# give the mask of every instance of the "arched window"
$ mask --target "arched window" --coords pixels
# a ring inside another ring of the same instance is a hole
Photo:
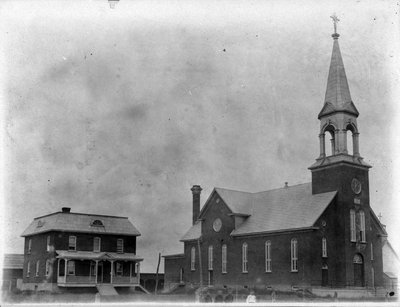
[[[366,238],[365,223],[365,215],[364,211],[359,211],[360,229],[360,238],[361,242],[366,242]]]
[[[30,254],[32,249],[32,239],[29,239],[28,242],[28,249],[27,253]]]
[[[351,130],[347,130],[346,133],[346,146],[347,152],[349,155],[353,155],[353,134]]]
[[[327,257],[327,242],[326,238],[322,238],[322,257]]]
[[[267,272],[271,272],[271,243],[270,241],[266,241],[265,246],[265,271]]]
[[[354,210],[350,210],[350,238],[351,242],[356,242],[356,229],[355,216],[355,212]]]
[[[195,256],[196,252],[195,251],[195,247],[192,247],[191,250],[191,270],[194,271],[195,269]]]
[[[293,238],[291,241],[291,271],[293,272],[297,272],[298,270],[298,252],[297,239]]]
[[[29,277],[30,275],[30,270],[31,268],[30,261],[27,262],[27,267],[26,276]]]
[[[222,257],[221,261],[222,265],[222,273],[227,273],[227,245],[225,244],[223,245],[222,246]]]
[[[324,128],[323,132],[320,136],[320,144],[321,156],[330,156],[335,154],[336,147],[335,132],[335,127],[331,124],[328,125],[328,126]]]
[[[213,247],[211,244],[208,249],[208,270],[213,270]]]
[[[247,273],[248,271],[248,247],[247,243],[243,243],[242,248],[242,271],[243,273]]]

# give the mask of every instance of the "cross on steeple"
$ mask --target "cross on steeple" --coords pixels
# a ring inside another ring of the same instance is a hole
[[[379,220],[380,221],[381,221],[382,215],[380,212],[378,216]]]
[[[334,25],[334,34],[338,34],[337,31],[337,24],[340,20],[336,15],[336,13],[335,13],[331,16],[330,17],[332,18]]]

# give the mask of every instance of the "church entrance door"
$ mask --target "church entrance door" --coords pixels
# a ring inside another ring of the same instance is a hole
[[[361,287],[365,286],[364,285],[364,273],[363,258],[361,254],[356,254],[353,259],[354,273],[354,286]]]
[[[326,287],[327,285],[328,287],[328,266],[326,265],[325,264],[322,268],[322,283],[321,285]]]
[[[208,275],[209,279],[209,286],[212,286],[214,283],[213,276],[213,272],[211,269],[209,272],[209,277]]]

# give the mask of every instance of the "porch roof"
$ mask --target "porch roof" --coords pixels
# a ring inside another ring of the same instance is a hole
[[[133,253],[125,253],[105,252],[101,252],[81,251],[55,250],[58,255],[56,258],[67,259],[90,260],[123,260],[138,261],[142,261],[143,258]]]

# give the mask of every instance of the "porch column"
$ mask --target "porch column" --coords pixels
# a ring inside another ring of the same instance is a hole
[[[137,283],[140,284],[140,264],[138,261],[137,266]]]
[[[95,271],[96,272],[95,275],[96,276],[95,281],[97,285],[98,281],[98,264],[99,260],[95,260],[96,264]]]
[[[130,277],[129,282],[132,283],[132,260],[130,263]]]
[[[67,259],[63,259],[65,260],[65,264],[64,277],[64,281],[66,284],[67,280],[67,264],[68,260]]]
[[[111,285],[113,283],[114,267],[114,260],[109,261],[111,262],[110,277],[110,281]]]

